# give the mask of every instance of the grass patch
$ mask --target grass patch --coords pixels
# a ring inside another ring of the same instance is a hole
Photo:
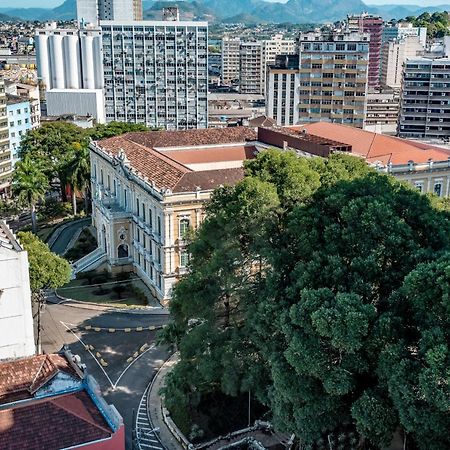
[[[144,283],[137,277],[133,275],[126,279],[121,279],[113,278],[105,274],[97,274],[97,278],[86,278],[73,280],[63,287],[58,289],[58,294],[64,297],[80,301],[107,304],[113,304],[119,306],[147,306],[151,295]]]

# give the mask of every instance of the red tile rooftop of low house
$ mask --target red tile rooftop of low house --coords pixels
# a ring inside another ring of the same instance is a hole
[[[17,450],[56,450],[108,438],[113,434],[113,432],[94,403],[85,391],[79,391],[74,393],[17,404],[7,409],[0,410],[0,449]]]
[[[363,157],[370,163],[374,163],[379,162],[384,165],[391,163],[394,165],[402,165],[406,164],[410,161],[417,163],[426,163],[431,159],[435,161],[442,161],[447,160],[450,156],[450,151],[439,147],[405,139],[380,134],[363,130],[353,127],[340,124],[325,122],[314,123],[289,127],[289,129],[301,131],[305,130],[309,133],[316,136],[341,142],[352,146],[352,153],[356,154]]]
[[[78,376],[68,361],[62,355],[54,354],[48,355],[39,355],[6,362],[0,362],[0,405],[20,400],[31,398],[33,393],[53,377],[60,371],[67,373],[77,378]]]

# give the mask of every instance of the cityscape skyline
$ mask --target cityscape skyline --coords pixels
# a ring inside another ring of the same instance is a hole
[[[406,0],[397,0],[393,3],[388,0],[371,0],[364,2],[368,5],[376,4],[377,5],[389,4],[396,5],[404,4],[405,5],[414,5],[416,4],[422,6],[432,6],[447,5],[450,3],[440,0],[424,0],[420,2],[416,1]],[[0,9],[11,8],[42,8],[43,6],[34,0],[6,0]],[[56,7],[62,4],[65,1],[59,0],[47,0],[45,7],[50,8]],[[288,0],[265,0],[274,3],[286,3]]]

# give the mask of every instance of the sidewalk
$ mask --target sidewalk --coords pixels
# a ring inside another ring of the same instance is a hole
[[[175,353],[164,363],[155,376],[152,382],[149,390],[148,405],[148,414],[154,427],[159,429],[158,435],[162,444],[166,450],[184,450],[183,446],[177,441],[165,423],[163,418],[161,397],[159,394],[160,389],[164,386],[164,378],[176,363],[178,359],[178,355]]]

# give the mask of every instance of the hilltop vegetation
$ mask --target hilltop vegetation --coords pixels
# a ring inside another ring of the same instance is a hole
[[[417,17],[411,16],[406,17],[405,21],[410,22],[417,27],[426,27],[427,31],[428,37],[433,38],[440,38],[446,35],[450,35],[450,14],[446,11],[441,12],[436,12],[432,14],[425,12],[418,16]]]

